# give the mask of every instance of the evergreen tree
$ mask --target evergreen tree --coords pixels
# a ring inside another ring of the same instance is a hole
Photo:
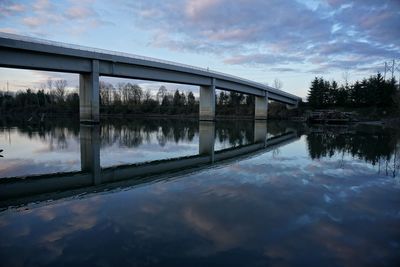
[[[195,97],[193,93],[191,92],[189,92],[187,97],[187,101],[188,111],[189,113],[193,113],[196,109],[197,107]]]
[[[349,105],[353,107],[371,107],[373,106],[383,108],[390,108],[395,106],[395,100],[398,93],[396,87],[396,80],[385,81],[382,75],[379,73],[361,81],[357,81],[352,85],[346,84],[339,87],[336,81],[329,82],[324,80],[322,77],[315,77],[311,84],[310,88],[308,92],[307,100],[310,106],[314,108],[331,107],[339,106],[341,107]]]
[[[315,77],[311,84],[308,94],[307,100],[311,106],[315,108],[321,105],[319,97],[319,81],[318,77]]]

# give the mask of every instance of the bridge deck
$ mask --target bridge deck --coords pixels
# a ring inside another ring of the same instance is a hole
[[[0,33],[0,66],[4,67],[53,71],[76,73],[88,73],[92,71],[92,60],[99,60],[99,75],[107,76],[187,84],[203,86],[208,86],[215,85],[216,89],[230,90],[258,96],[266,96],[270,99],[290,105],[297,105],[300,98],[294,95],[251,80],[240,78],[232,75],[179,63],[125,53],[74,45],[5,33]]]

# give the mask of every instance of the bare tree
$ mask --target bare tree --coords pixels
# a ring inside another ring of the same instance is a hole
[[[152,97],[150,89],[147,89],[144,94],[144,97],[145,101],[149,101]]]
[[[122,89],[122,94],[123,100],[125,104],[129,103],[130,104],[134,102],[134,85],[129,82],[125,84],[124,85]]]
[[[111,103],[112,96],[112,92],[114,89],[113,85],[111,83],[103,82],[105,81],[100,81],[99,87],[100,91],[100,95],[102,103],[102,104],[106,105],[110,105]]]
[[[166,95],[167,97],[167,91],[166,87],[162,85],[159,89],[156,96],[157,101],[161,104],[161,103],[163,100]]]
[[[50,95],[50,101],[52,104],[55,100],[55,92],[51,89],[53,89],[53,80],[50,78],[48,78],[46,82],[48,92]]]
[[[39,86],[39,90],[43,91],[44,92],[46,88],[46,84],[45,83],[41,83]]]
[[[115,89],[113,92],[113,103],[116,105],[121,105],[122,102],[121,97],[121,90],[119,89]]]
[[[133,88],[133,101],[135,105],[140,104],[143,97],[143,91],[141,87],[139,85],[135,84],[134,83],[132,90]]]
[[[121,100],[123,103],[127,103],[128,101],[128,91],[127,84],[122,82],[121,82],[117,84],[118,91],[119,91],[121,96]]]
[[[59,79],[61,80],[57,80],[54,82],[55,90],[55,95],[58,102],[64,102],[65,90],[67,86],[67,81],[63,79]]]
[[[46,82],[48,90],[52,90],[53,86],[53,82],[51,78],[48,78]]]

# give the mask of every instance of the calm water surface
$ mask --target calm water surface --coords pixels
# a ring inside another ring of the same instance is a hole
[[[77,122],[66,120],[53,120],[42,123],[18,123],[0,122],[0,149],[4,149],[0,162],[0,266],[295,266],[397,266],[400,261],[400,131],[370,127],[309,127],[281,122],[221,121],[214,124],[195,121],[163,120],[146,119],[129,121],[119,120],[105,121],[98,127],[81,126]]]

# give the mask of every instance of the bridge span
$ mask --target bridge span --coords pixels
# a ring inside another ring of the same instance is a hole
[[[183,64],[135,55],[51,41],[6,33],[0,33],[0,67],[74,73],[79,74],[80,118],[82,122],[99,122],[99,77],[104,76],[156,81],[195,85],[200,86],[200,107],[199,114],[200,120],[213,120],[215,116],[215,90],[220,89],[253,95],[255,96],[255,119],[267,119],[268,100],[273,100],[286,104],[288,108],[297,107],[300,98],[296,96],[260,83],[215,71]]]

